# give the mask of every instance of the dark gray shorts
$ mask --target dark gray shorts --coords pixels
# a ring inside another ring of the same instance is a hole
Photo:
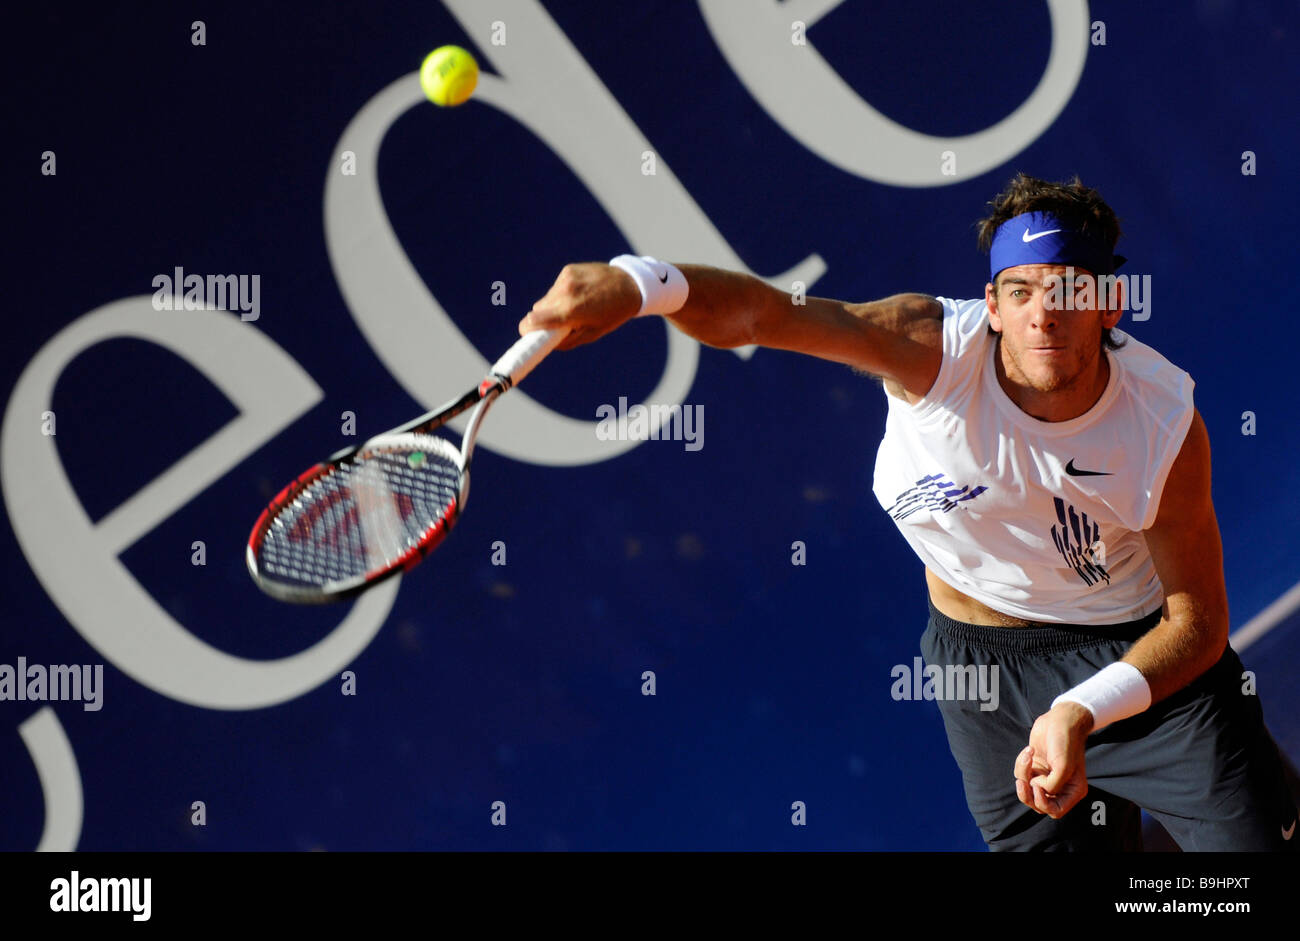
[[[967,624],[949,618],[930,605],[930,621],[920,643],[926,664],[998,667],[998,708],[986,712],[977,697],[938,700],[950,747],[962,773],[968,805],[991,850],[1076,851],[1141,849],[1140,807],[1159,821],[1184,851],[1296,851],[1300,846],[1296,807],[1287,789],[1277,749],[1264,724],[1258,695],[1243,694],[1243,666],[1230,646],[1216,665],[1187,687],[1136,716],[1115,723],[1089,737],[1085,755],[1089,791],[1067,815],[1057,821],[1022,804],[1016,796],[1013,767],[1036,718],[1050,709],[1052,699],[1123,656],[1134,642],[1159,622],[1160,613],[1121,625],[1002,628]]]

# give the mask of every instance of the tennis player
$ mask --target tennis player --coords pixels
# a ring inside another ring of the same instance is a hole
[[[628,255],[604,263],[569,264],[520,324],[520,331],[566,325],[573,330],[560,349],[593,341],[639,314],[660,314],[705,345],[728,348],[748,344],[795,351],[846,364],[881,379],[889,411],[875,470],[874,493],[925,567],[931,612],[920,646],[928,664],[968,675],[997,666],[998,708],[969,697],[939,695],[939,706],[974,818],[991,850],[1140,850],[1140,807],[1159,820],[1184,850],[1295,850],[1296,811],[1256,695],[1227,639],[1229,626],[1221,543],[1211,493],[1210,445],[1188,374],[1117,328],[1123,308],[1117,218],[1098,193],[1077,180],[1055,184],[1021,174],[993,200],[979,227],[979,246],[990,253],[990,277],[982,297],[966,301],[907,293],[860,305],[821,298],[796,299],[749,275]]]

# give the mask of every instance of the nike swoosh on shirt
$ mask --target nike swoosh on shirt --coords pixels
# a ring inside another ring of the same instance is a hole
[[[1295,832],[1297,821],[1293,820],[1293,822],[1289,828],[1282,829],[1282,836],[1285,841],[1290,841]]]
[[[668,279],[668,272],[664,270],[663,274],[659,275],[659,279],[662,283],[666,283]]]
[[[1102,472],[1079,469],[1075,468],[1073,458],[1067,464],[1065,468],[1068,475],[1073,476],[1096,476],[1113,475],[1113,472]]]
[[[1028,243],[1049,234],[1057,233],[1063,231],[1059,229],[1055,230],[1046,230],[1035,234],[1031,236],[1027,226],[1022,237],[1023,242]]]

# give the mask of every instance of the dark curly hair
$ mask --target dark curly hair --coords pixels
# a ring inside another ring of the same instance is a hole
[[[995,232],[1007,220],[1027,212],[1050,212],[1067,225],[1083,233],[1100,239],[1113,250],[1121,234],[1119,219],[1095,189],[1085,186],[1076,174],[1068,183],[1049,182],[1018,172],[1004,190],[988,203],[989,215],[977,221],[979,249],[986,253],[990,251]],[[1125,344],[1114,339],[1109,328],[1103,328],[1102,348],[1114,350],[1119,349]]]

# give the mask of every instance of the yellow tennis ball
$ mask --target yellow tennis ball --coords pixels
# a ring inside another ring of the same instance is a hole
[[[426,96],[435,104],[441,106],[457,106],[469,99],[476,87],[478,75],[478,66],[472,55],[466,49],[453,45],[446,45],[436,49],[425,58],[420,69],[420,84]]]

